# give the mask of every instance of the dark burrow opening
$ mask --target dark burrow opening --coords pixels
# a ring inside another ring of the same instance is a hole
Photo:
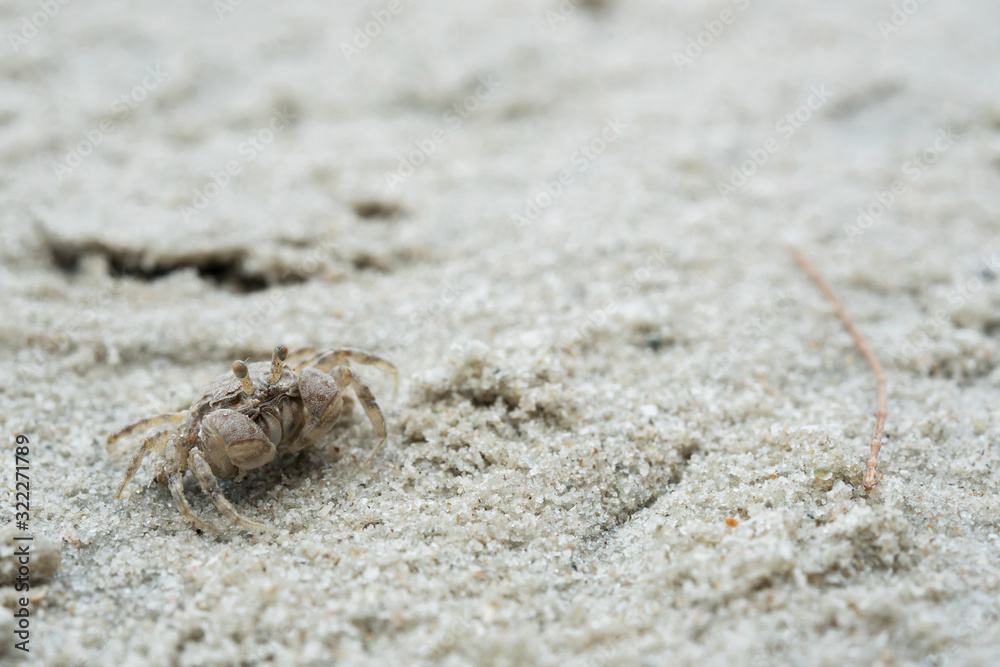
[[[277,284],[303,283],[304,277],[290,273],[280,277],[266,275],[248,270],[245,265],[245,255],[240,252],[206,252],[151,262],[145,260],[143,253],[135,250],[112,248],[99,243],[71,244],[48,241],[47,246],[53,264],[67,275],[77,273],[84,258],[92,255],[105,258],[109,274],[117,278],[130,278],[147,281],[153,281],[180,270],[194,269],[202,279],[224,289],[238,293],[245,293],[259,291]]]

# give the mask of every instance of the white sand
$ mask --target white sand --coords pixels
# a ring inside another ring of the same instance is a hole
[[[15,52],[11,41],[35,3],[0,3],[5,42],[0,60],[0,375],[6,487],[14,491],[13,432],[31,437],[31,532],[62,547],[56,575],[32,585],[31,658],[47,665],[409,664],[572,665],[994,665],[1000,663],[1000,348],[1000,7],[985,0],[925,3],[884,39],[879,24],[894,13],[890,3],[565,2],[566,20],[549,27],[557,3],[406,2],[368,46],[347,61],[340,46],[388,3],[241,4],[221,20],[210,2],[178,2],[125,11],[113,2],[68,3]],[[360,464],[376,441],[365,419],[347,418],[322,445],[222,486],[241,513],[280,528],[266,537],[229,527],[191,478],[186,485],[195,511],[220,529],[200,535],[184,522],[147,461],[125,502],[111,499],[125,464],[105,454],[104,436],[132,419],[184,407],[236,358],[265,359],[277,343],[368,348],[395,361],[402,375],[399,397],[376,371],[362,370],[386,409],[390,439],[371,465]],[[887,368],[890,401],[879,486],[866,496],[860,486],[875,413],[874,377],[827,304],[780,247],[788,241],[802,247],[836,288]],[[845,230],[896,180],[894,201],[867,229]],[[717,187],[754,154],[764,165],[724,200]],[[423,144],[418,167],[391,190],[385,176]],[[703,53],[679,68],[673,56],[708,29]],[[17,658],[7,614],[0,614],[2,661]],[[195,198],[228,164],[238,174],[204,200]],[[517,226],[510,214],[530,215],[525,198],[539,198],[541,213]],[[13,493],[1,515],[13,521]]]

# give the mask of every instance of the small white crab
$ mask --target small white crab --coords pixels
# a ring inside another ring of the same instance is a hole
[[[167,484],[183,515],[197,527],[207,529],[207,524],[193,514],[184,494],[182,480],[186,470],[191,469],[205,494],[210,497],[220,512],[233,522],[247,529],[268,530],[266,525],[242,517],[220,491],[217,479],[234,477],[240,482],[247,472],[271,462],[277,454],[296,452],[315,443],[330,430],[337,421],[345,404],[344,390],[352,389],[380,439],[368,460],[375,455],[386,439],[386,429],[383,415],[370,390],[346,364],[350,361],[371,365],[391,374],[398,387],[398,372],[394,365],[379,357],[356,349],[340,349],[317,353],[313,347],[297,350],[290,355],[286,346],[277,345],[270,362],[232,363],[232,374],[224,374],[212,381],[197,400],[185,411],[163,414],[136,421],[107,437],[109,453],[115,453],[111,445],[120,439],[137,431],[164,424],[178,425],[154,433],[144,439],[135,452],[115,494],[120,500],[126,486],[138,470],[147,451],[166,451],[156,476],[159,482]]]

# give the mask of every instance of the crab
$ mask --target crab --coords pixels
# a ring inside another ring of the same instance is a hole
[[[119,500],[149,451],[165,452],[155,479],[167,485],[183,516],[201,530],[210,527],[193,513],[185,495],[182,481],[186,471],[190,469],[204,493],[210,497],[220,512],[233,523],[250,530],[269,530],[267,525],[242,517],[222,492],[217,479],[233,478],[239,483],[248,472],[272,462],[278,454],[296,452],[317,443],[337,422],[343,410],[351,408],[351,399],[344,392],[353,391],[379,440],[366,462],[373,458],[387,438],[384,416],[370,389],[348,365],[350,361],[375,367],[392,375],[398,389],[398,370],[385,359],[360,350],[347,348],[318,352],[313,348],[301,348],[290,355],[286,345],[277,345],[270,362],[232,363],[232,372],[216,377],[186,411],[161,414],[134,422],[107,437],[108,453],[116,454],[114,444],[124,437],[156,426],[170,425],[144,438],[135,451],[114,496]]]

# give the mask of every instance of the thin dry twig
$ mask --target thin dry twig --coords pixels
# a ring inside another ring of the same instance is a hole
[[[886,380],[882,366],[867,343],[855,327],[843,304],[815,267],[800,250],[792,246],[785,246],[793,259],[832,304],[838,316],[859,350],[870,364],[876,379],[878,403],[875,432],[871,444],[869,457],[863,483],[865,491],[870,491],[878,484],[877,469],[882,434],[887,411]]]

